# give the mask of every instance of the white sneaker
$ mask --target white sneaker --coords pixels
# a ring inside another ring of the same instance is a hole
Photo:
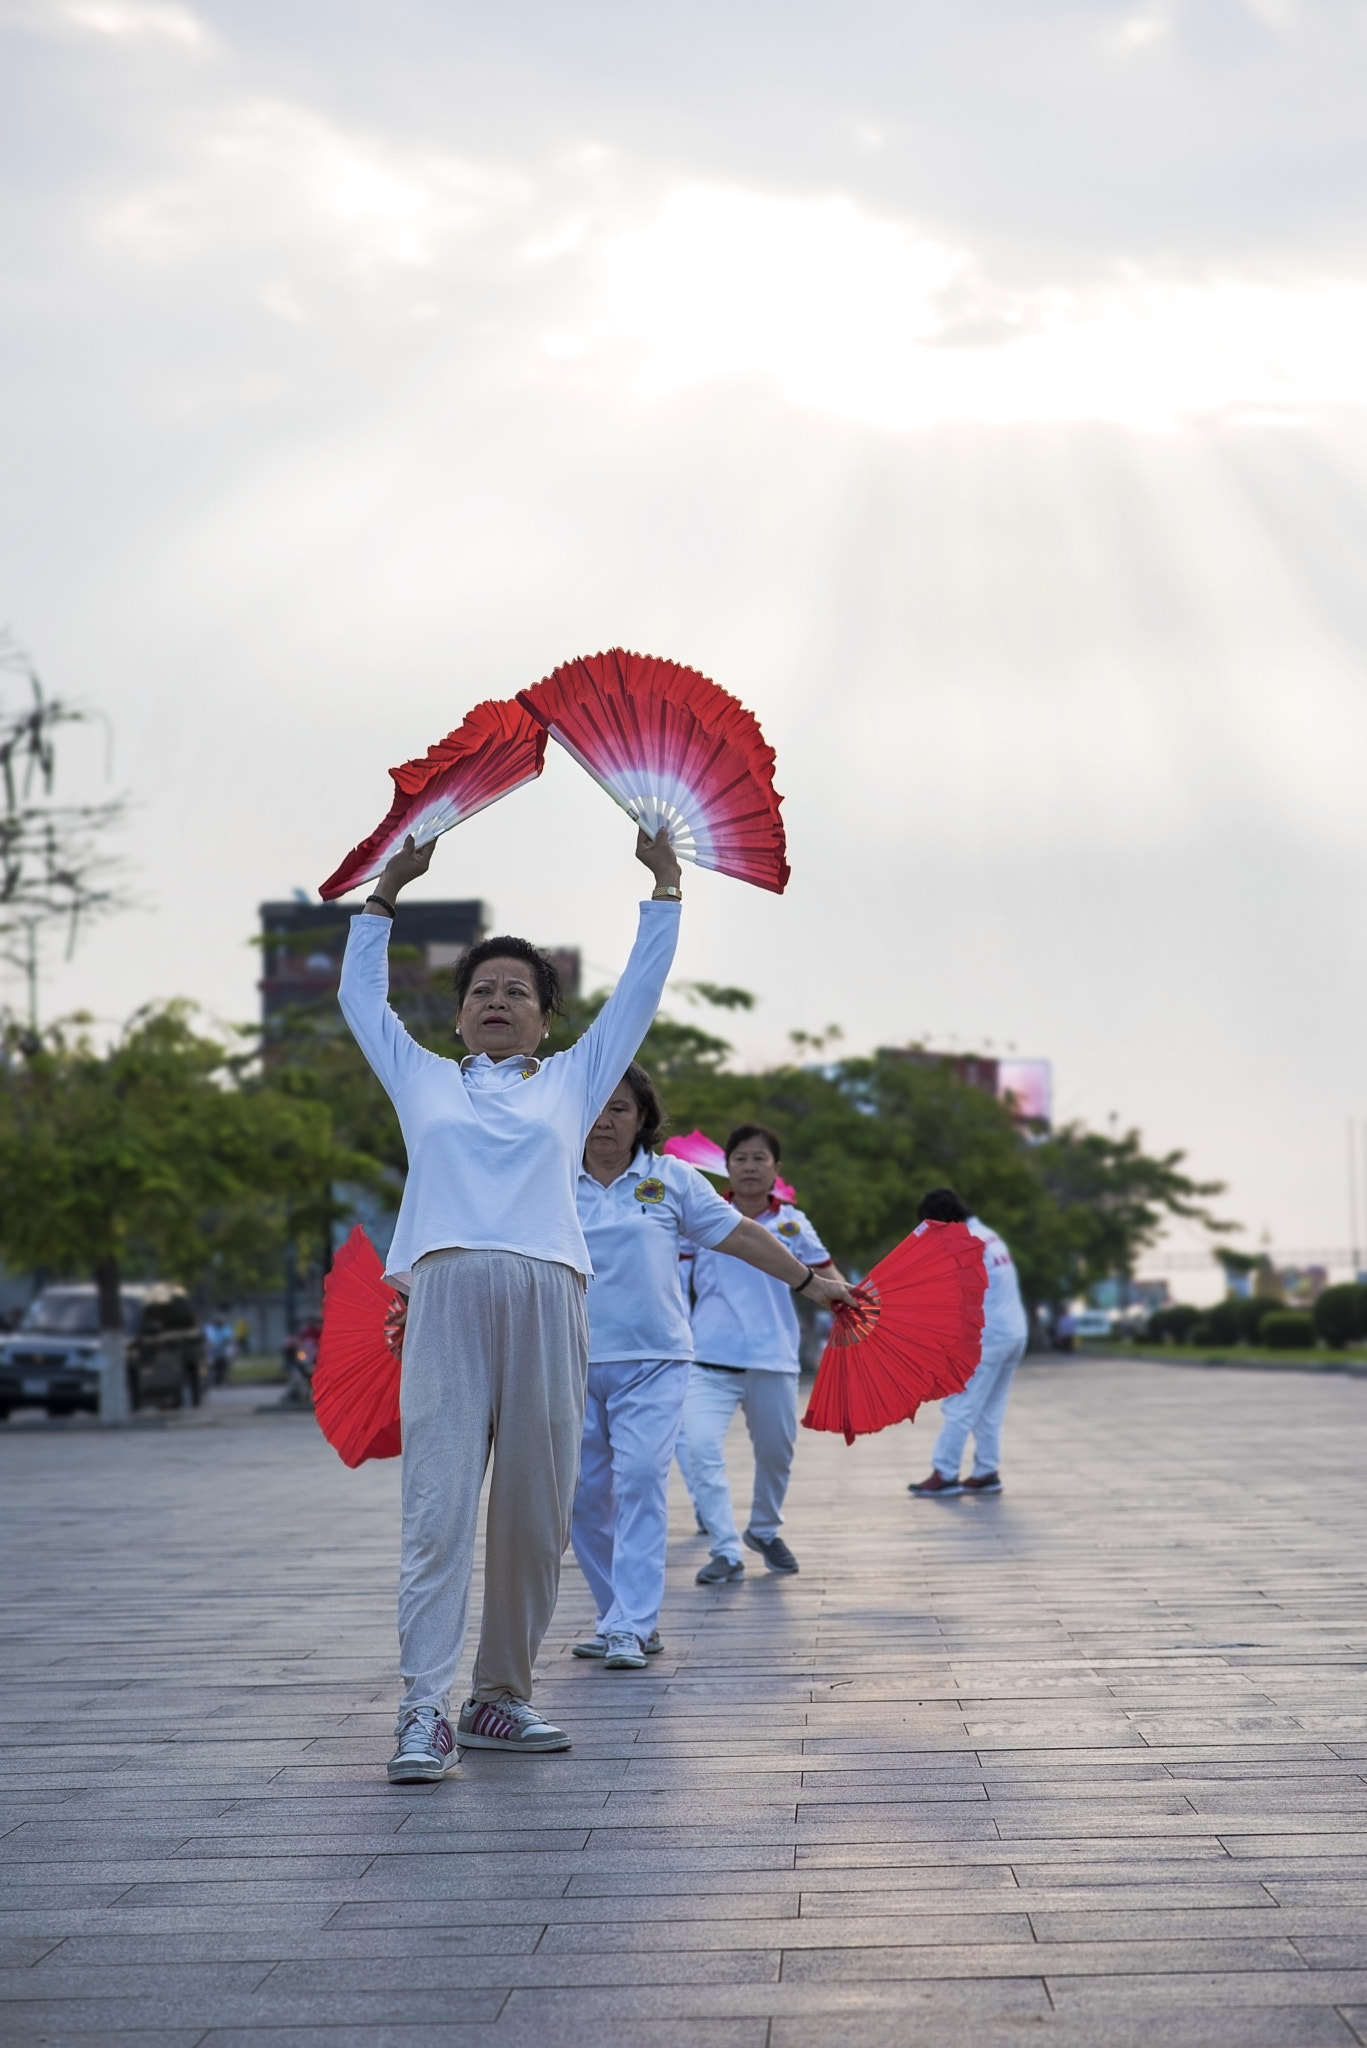
[[[606,1669],[623,1670],[635,1670],[644,1669],[646,1665],[646,1655],[644,1646],[641,1641],[632,1631],[613,1631],[607,1636],[604,1663]]]
[[[389,1782],[394,1783],[412,1783],[439,1780],[457,1761],[455,1739],[449,1720],[433,1707],[418,1707],[401,1716],[397,1730],[398,1746],[387,1767]]]
[[[495,1702],[480,1702],[471,1696],[462,1706],[456,1727],[456,1742],[461,1748],[478,1747],[534,1753],[570,1748],[570,1738],[563,1730],[544,1720],[530,1703],[506,1694]]]

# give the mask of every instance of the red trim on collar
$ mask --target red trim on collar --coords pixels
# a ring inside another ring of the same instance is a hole
[[[767,1200],[766,1214],[779,1214],[785,1205],[771,1192]],[[723,1199],[729,1203],[735,1204],[734,1192],[728,1187]]]

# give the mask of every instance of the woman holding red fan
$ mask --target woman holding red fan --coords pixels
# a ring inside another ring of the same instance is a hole
[[[603,1659],[608,1669],[639,1669],[662,1647],[656,1625],[664,1592],[667,1539],[667,1482],[695,1350],[679,1279],[680,1240],[735,1259],[769,1277],[769,1285],[804,1293],[826,1305],[851,1298],[845,1286],[816,1277],[784,1243],[720,1197],[693,1166],[657,1151],[664,1122],[662,1106],[647,1071],[633,1061],[589,1132],[578,1189],[579,1213],[594,1265],[587,1301],[590,1336],[587,1406],[572,1531],[575,1553],[598,1606],[595,1634],[573,1646],[576,1657]]]
[[[694,1252],[692,1333],[697,1355],[685,1404],[686,1471],[697,1513],[711,1540],[711,1559],[697,1574],[698,1584],[721,1584],[744,1578],[741,1542],[763,1556],[767,1570],[795,1574],[799,1563],[779,1533],[796,1438],[800,1332],[792,1297],[801,1294],[825,1307],[853,1297],[805,1214],[773,1194],[782,1152],[777,1135],[763,1126],[748,1123],[731,1132],[725,1150],[733,1207],[788,1251],[806,1277],[801,1286],[786,1288],[761,1272],[748,1272],[700,1247]],[[724,1454],[725,1435],[737,1407],[743,1409],[756,1460],[752,1505],[743,1540],[737,1533]]]
[[[656,880],[622,979],[587,1033],[565,1053],[538,1059],[560,996],[555,967],[524,939],[490,938],[467,951],[456,967],[457,1031],[467,1050],[459,1063],[418,1046],[388,1004],[387,946],[398,892],[428,869],[434,842],[417,849],[410,835],[350,928],[339,997],[347,1022],[399,1115],[410,1168],[385,1276],[409,1295],[401,1389],[403,1452],[399,1638],[404,1690],[388,1777],[396,1784],[441,1778],[460,1745],[531,1753],[568,1748],[570,1738],[531,1707],[532,1666],[554,1609],[578,1466],[587,1363],[586,1285],[592,1269],[576,1206],[576,1185],[586,1137],[654,1017],[675,950],[681,897],[679,864],[664,830],[651,839],[638,832],[637,855]],[[481,1484],[492,1452],[484,1607],[471,1691],[453,1728],[447,1714],[463,1647]]]

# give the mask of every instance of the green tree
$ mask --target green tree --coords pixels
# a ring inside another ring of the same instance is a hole
[[[1210,1232],[1224,1232],[1237,1227],[1212,1215],[1208,1201],[1224,1191],[1223,1182],[1195,1180],[1183,1171],[1184,1152],[1178,1149],[1157,1157],[1146,1154],[1138,1131],[1112,1136],[1087,1130],[1075,1123],[1061,1127],[1032,1149],[1033,1161],[1056,1211],[1062,1234],[1060,1272],[1052,1292],[1069,1296],[1112,1276],[1132,1277],[1137,1256],[1157,1240],[1169,1216],[1197,1222]]]
[[[720,1142],[735,1125],[752,1120],[772,1127],[783,1141],[784,1169],[842,1267],[865,1270],[915,1228],[919,1198],[933,1184],[950,1184],[1010,1242],[1028,1299],[1036,1303],[1069,1297],[1100,1279],[1127,1274],[1173,1215],[1225,1230],[1205,1205],[1221,1188],[1186,1175],[1181,1152],[1150,1157],[1136,1132],[1111,1137],[1070,1125],[1050,1134],[1020,1125],[1007,1106],[936,1061],[885,1053],[869,1058],[814,1058],[836,1047],[839,1033],[793,1034],[794,1057],[766,1069],[736,1071],[729,1041],[695,1021],[660,1013],[639,1053],[658,1084],[675,1131],[699,1127]],[[301,1098],[330,1105],[340,1138],[387,1165],[397,1199],[405,1163],[397,1122],[330,999],[288,1012],[273,1025],[266,1058],[273,1084]],[[458,1052],[451,1039],[449,976],[397,972],[392,1000],[415,1037],[437,1051]],[[546,1052],[563,1051],[587,1030],[608,996],[602,989],[571,1000],[553,1026]],[[684,996],[728,1012],[753,1007],[749,991],[699,982],[680,985]]]
[[[333,1179],[370,1177],[375,1163],[336,1141],[327,1108],[272,1086],[239,1054],[196,1028],[190,1005],[173,1003],[140,1010],[110,1049],[98,1048],[82,1018],[50,1027],[39,1036],[8,1026],[0,1069],[0,1253],[10,1265],[93,1277],[99,1290],[101,1329],[121,1341],[121,1279],[131,1267],[153,1270],[192,1284],[211,1271],[238,1280],[278,1242],[282,1204],[322,1204]]]

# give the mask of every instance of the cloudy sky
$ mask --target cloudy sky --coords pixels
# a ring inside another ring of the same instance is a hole
[[[1052,1057],[1060,1113],[1130,1125],[1230,1184],[1226,1211],[1283,1247],[1347,1244],[1344,1120],[1366,1114],[1363,783],[1367,757],[1367,5],[1351,0],[693,0],[693,4],[437,0],[0,0],[3,136],[0,612],[55,689],[103,708],[116,735],[115,781],[138,805],[126,840],[144,907],[92,938],[44,996],[115,1019],[149,996],[188,992],[224,1018],[253,1010],[255,905],[319,881],[386,808],[388,765],[422,750],[480,697],[508,694],[572,655],[619,642],[697,665],[752,706],[777,750],[795,879],[781,901],[708,875],[690,877],[681,975],[740,982],[761,994],[740,1050],[761,1057],[835,1021],[853,1050],[914,1038]],[[627,823],[562,755],[541,781],[442,842],[430,891],[486,898],[500,926],[582,946],[596,979],[621,967],[639,895]],[[68,794],[104,792],[94,738],[66,755]]]

